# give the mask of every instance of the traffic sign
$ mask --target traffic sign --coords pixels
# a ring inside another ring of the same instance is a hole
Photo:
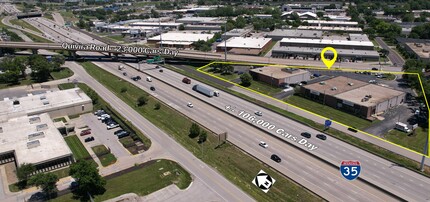
[[[331,126],[332,122],[332,121],[328,119],[326,120],[325,121],[325,127],[327,127]]]
[[[361,166],[359,161],[349,160],[347,161],[343,161],[341,162],[340,171],[343,177],[347,179],[348,180],[355,180],[359,175],[361,171]]]

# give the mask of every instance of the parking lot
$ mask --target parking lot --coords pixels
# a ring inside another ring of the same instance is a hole
[[[80,136],[80,132],[87,128],[79,129],[76,131],[79,138],[85,146],[92,156],[95,153],[91,151],[91,147],[102,144],[109,148],[114,155],[119,158],[131,155],[122,145],[119,141],[117,136],[113,135],[115,131],[120,130],[120,128],[110,129],[112,130],[107,130],[107,125],[98,120],[96,115],[90,113],[82,115],[78,119],[74,120],[76,125],[76,129],[84,126],[88,126],[91,130],[91,134]],[[90,142],[84,142],[85,139],[92,136],[94,140]]]

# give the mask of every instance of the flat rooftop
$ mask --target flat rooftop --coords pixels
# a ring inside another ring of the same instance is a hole
[[[57,91],[47,91],[46,93],[34,95],[29,93],[28,96],[14,99],[12,98],[4,98],[4,100],[0,101],[0,122],[16,117],[28,115],[32,115],[42,113],[51,110],[60,109],[84,104],[93,102],[81,89],[77,88],[72,89]],[[14,105],[14,101],[18,100],[20,104]]]
[[[374,44],[370,41],[357,41],[341,40],[337,40],[317,39],[313,39],[295,38],[283,38],[281,41],[281,43],[291,43],[304,44],[333,45],[355,46],[368,47],[374,47]]]
[[[430,43],[404,43],[413,50],[413,52],[421,58],[430,58],[430,53],[429,55],[430,49]]]
[[[185,17],[176,20],[177,23],[221,23],[226,21],[216,17]]]
[[[389,99],[405,94],[405,92],[395,90],[377,85],[372,84],[368,84],[368,85],[363,86],[343,93],[335,95],[335,97],[344,100],[346,100],[355,104],[367,107],[374,106]],[[366,102],[362,99],[367,95],[371,95],[371,99],[370,97]]]
[[[350,21],[332,21],[316,20],[303,20],[309,23],[309,24],[313,24],[330,25],[335,25],[352,26],[357,26],[358,24],[358,22]]]
[[[12,151],[15,151],[15,156],[18,164],[29,163],[36,164],[55,159],[72,155],[72,153],[64,139],[53,123],[49,115],[45,113],[34,116],[23,116],[10,119],[6,122],[0,123],[1,130],[0,135],[0,153],[4,153]]]
[[[272,52],[296,53],[309,54],[314,54],[319,56],[322,50],[322,48],[301,47],[287,46],[277,46],[272,49]],[[374,57],[379,58],[379,54],[377,51],[371,50],[362,50],[342,49],[336,49],[338,56],[363,56]],[[332,51],[331,53],[330,51],[325,53],[326,54],[332,55]]]
[[[267,37],[277,37],[296,38],[321,38],[323,33],[322,31],[312,30],[305,30],[287,29],[276,29],[269,33],[268,33]]]
[[[213,34],[198,34],[183,32],[167,32],[169,33],[164,33],[161,35],[161,39],[164,41],[169,41],[188,42],[196,42],[200,40],[206,41],[210,39],[215,35]],[[160,35],[156,36],[155,36],[148,39],[148,41],[154,40],[156,41],[160,41]]]
[[[154,22],[134,22],[136,23],[131,23],[128,25],[133,26],[150,26],[154,27],[161,26],[172,26],[172,27],[181,25],[183,23],[169,22],[160,22],[162,23]]]
[[[257,37],[246,37],[248,38],[240,37],[233,37],[229,39],[228,39],[226,43],[227,48],[253,48],[257,49],[258,48],[262,48],[271,41],[271,38]],[[221,43],[216,46],[218,47],[225,47],[225,43]]]
[[[263,67],[259,67],[254,69],[250,69],[250,71],[260,74],[278,79],[282,79],[293,76],[297,75],[304,74],[308,73],[308,71],[300,69],[294,68],[284,68],[273,66],[265,66]],[[291,69],[292,71],[290,72],[284,71],[287,69]]]
[[[241,36],[250,32],[252,31],[248,29],[234,29],[232,30],[231,30],[221,36],[227,35],[228,36]]]
[[[349,37],[351,41],[370,41],[367,35],[365,34],[351,34],[353,33],[349,34]]]
[[[314,30],[331,31],[335,31],[358,32],[362,32],[362,29],[359,27],[337,27],[319,26],[299,26],[298,29],[309,30]]]
[[[368,83],[353,79],[348,78],[348,77],[339,76],[334,78],[323,81],[319,83],[315,83],[308,85],[303,86],[304,88],[326,94],[327,95],[335,95],[340,94],[344,92],[350,91],[354,89],[359,88],[366,85],[370,85]],[[332,90],[335,86],[337,90]],[[352,85],[348,84],[352,82]]]

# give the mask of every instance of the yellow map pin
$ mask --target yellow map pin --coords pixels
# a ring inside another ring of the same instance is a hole
[[[321,58],[323,62],[328,68],[329,69],[331,68],[336,61],[337,57],[337,52],[334,48],[330,47],[328,47],[324,48],[321,52]],[[324,53],[327,51],[332,51],[334,55],[333,59],[329,60],[326,59],[324,55]]]

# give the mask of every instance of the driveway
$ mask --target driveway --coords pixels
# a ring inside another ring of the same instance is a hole
[[[375,39],[378,44],[384,49],[388,50],[389,52],[388,57],[393,64],[395,66],[399,67],[403,67],[403,66],[405,62],[403,58],[395,51],[388,46],[380,37],[376,37]]]

